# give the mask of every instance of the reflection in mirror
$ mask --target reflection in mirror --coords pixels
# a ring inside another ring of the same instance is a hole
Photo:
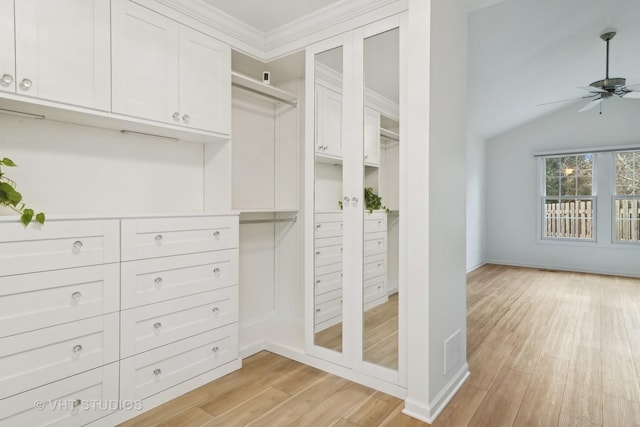
[[[364,44],[364,153],[363,158],[366,208],[364,212],[363,249],[363,360],[394,370],[398,370],[398,324],[399,196],[399,143],[400,125],[398,121],[399,89],[399,30],[395,29],[365,39]]]
[[[343,190],[342,145],[342,70],[343,48],[339,47],[315,55],[315,181],[314,185],[315,199],[314,249],[315,253],[314,280],[314,313],[315,345],[342,353],[343,338],[342,310],[343,292],[343,236],[342,232],[343,216],[341,205]]]

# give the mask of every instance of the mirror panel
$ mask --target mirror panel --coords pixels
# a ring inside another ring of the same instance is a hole
[[[342,209],[343,187],[342,146],[343,47],[338,47],[315,55],[315,149],[314,204],[315,208],[314,243],[314,344],[341,353],[343,344],[343,213]]]
[[[398,120],[399,90],[399,30],[395,29],[364,39],[364,111],[363,132],[364,196],[365,204],[363,213],[363,360],[393,370],[398,370],[398,329],[399,197],[399,134],[400,128]]]

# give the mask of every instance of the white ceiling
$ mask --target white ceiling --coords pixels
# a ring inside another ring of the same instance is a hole
[[[508,0],[469,14],[469,69],[468,84],[469,130],[480,137],[490,138],[557,109],[567,107],[564,103],[537,107],[542,103],[582,96],[586,93],[576,88],[604,78],[605,71],[605,44],[598,36],[606,30],[615,29],[618,33],[611,43],[610,77],[626,77],[628,85],[640,83],[640,0]],[[577,110],[587,102],[583,100],[573,101]],[[622,99],[627,103],[640,103],[640,100]],[[581,114],[598,114],[596,109]],[[606,114],[606,102],[602,108]]]
[[[315,12],[341,0],[266,0],[260,1],[238,0],[203,0],[208,4],[228,14],[265,33],[266,33],[314,12]]]

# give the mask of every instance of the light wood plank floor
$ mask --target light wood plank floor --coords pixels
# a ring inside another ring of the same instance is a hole
[[[471,273],[468,278],[468,359],[472,375],[433,425],[437,427],[492,426],[592,426],[615,427],[640,426],[640,280],[616,277],[488,265]],[[403,401],[264,351],[245,360],[242,370],[226,376],[125,423],[125,426],[309,426],[426,426],[402,414]]]

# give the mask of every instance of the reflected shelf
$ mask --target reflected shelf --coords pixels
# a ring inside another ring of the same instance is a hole
[[[276,87],[263,83],[248,76],[232,71],[231,74],[232,85],[263,96],[271,99],[275,101],[282,102],[297,107],[298,101],[297,96]]]

